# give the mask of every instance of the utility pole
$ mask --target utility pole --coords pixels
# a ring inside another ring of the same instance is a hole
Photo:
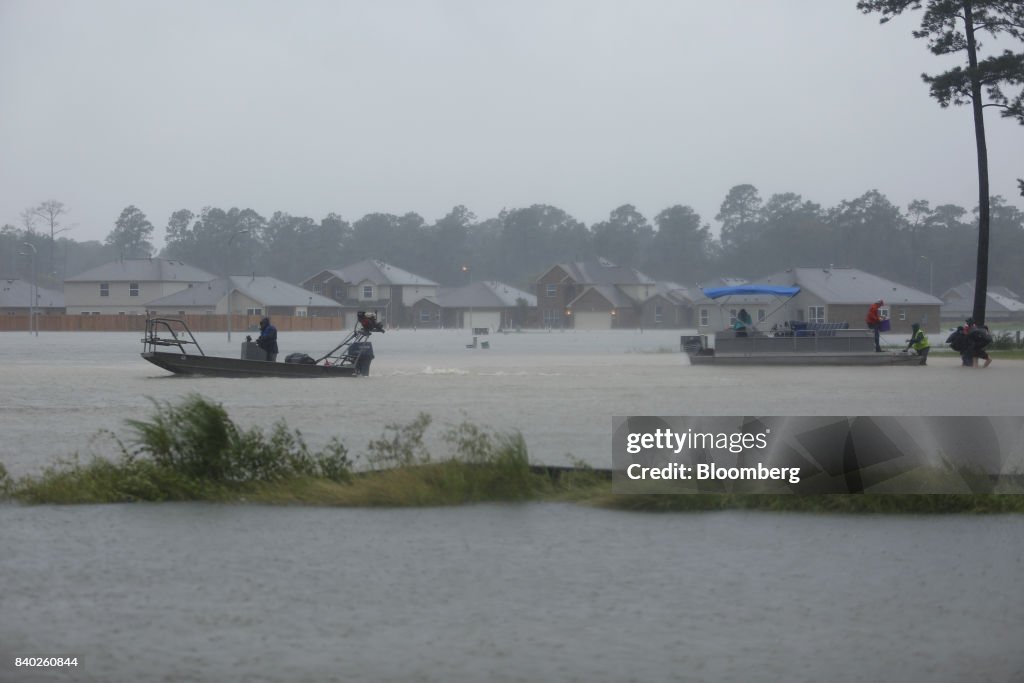
[[[30,304],[29,333],[38,336],[38,324],[35,309],[38,298],[38,289],[36,267],[36,261],[37,251],[35,246],[28,242],[23,244],[31,249],[31,255],[27,252],[20,252],[31,257],[31,272],[32,280],[30,284]]]

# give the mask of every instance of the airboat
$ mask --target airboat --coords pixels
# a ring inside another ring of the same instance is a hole
[[[147,318],[143,346],[142,358],[159,367],[179,375],[194,375],[220,377],[354,377],[367,376],[374,356],[372,344],[368,338],[375,332],[383,333],[384,329],[373,313],[358,312],[355,328],[333,349],[317,358],[301,353],[289,354],[283,362],[265,360],[265,354],[249,339],[242,343],[241,357],[237,358],[210,356],[205,354],[186,322],[181,319],[157,317]]]

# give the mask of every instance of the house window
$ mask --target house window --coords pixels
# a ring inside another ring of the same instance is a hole
[[[654,308],[654,322],[658,324],[663,323],[663,312],[661,304],[656,304]]]
[[[736,322],[737,318],[737,309],[729,309],[729,325],[732,326]]]
[[[557,284],[547,284],[545,290],[545,295],[548,297],[555,297],[557,294]]]
[[[246,308],[246,314],[251,316],[256,315],[263,315],[263,308]]]
[[[757,322],[762,323],[766,321],[766,311],[763,309],[757,309]]]
[[[907,309],[901,309],[899,313],[899,320],[904,321],[907,319],[906,310]]]
[[[707,308],[702,308],[699,312],[699,326],[704,327],[709,326],[709,312]]]
[[[807,322],[812,324],[825,322],[825,306],[809,306],[807,310]]]
[[[101,297],[109,297],[109,283],[104,282],[99,284],[99,293]]]
[[[543,323],[545,327],[555,327],[558,322],[558,311],[554,309],[545,309],[543,313]]]
[[[879,310],[879,315],[884,318],[886,318],[890,317],[890,309],[887,307],[880,307]]]
[[[345,290],[343,286],[335,286],[333,290],[333,298],[337,300],[342,300],[345,294]]]
[[[373,299],[373,285],[364,285],[362,288],[362,299]]]
[[[420,309],[419,314],[419,321],[422,323],[426,323],[431,321],[431,315],[429,310],[424,308],[425,309]]]
[[[139,297],[139,282],[129,282],[129,295],[132,297]]]
[[[321,284],[314,284],[313,286],[313,290],[312,290],[314,294],[321,295],[323,294],[323,285]]]

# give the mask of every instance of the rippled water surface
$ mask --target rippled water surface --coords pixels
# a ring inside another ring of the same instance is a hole
[[[681,515],[632,514],[550,504],[417,510],[348,510],[179,504],[2,509],[0,573],[5,579],[0,606],[0,652],[65,652],[83,658],[78,680],[423,681],[777,681],[909,681],[1022,680],[1024,670],[1023,518],[897,518],[728,513]]]
[[[176,401],[192,391],[223,403],[233,418],[245,426],[267,425],[281,418],[302,431],[314,447],[337,435],[356,453],[390,423],[408,423],[421,412],[430,413],[438,426],[469,420],[493,429],[522,431],[534,462],[565,465],[570,457],[609,467],[611,418],[620,415],[1021,415],[1020,387],[1024,384],[1024,362],[997,361],[987,370],[962,369],[953,357],[932,357],[929,367],[817,368],[752,368],[692,367],[679,351],[679,331],[539,332],[490,336],[491,349],[465,349],[469,337],[464,332],[399,330],[374,337],[376,357],[369,377],[352,379],[231,379],[176,377],[140,359],[140,334],[132,333],[0,333],[0,459],[14,475],[32,472],[62,456],[111,453],[110,439],[92,439],[101,428],[123,435],[125,417],[144,417],[152,410],[148,399]],[[324,353],[338,343],[337,333],[295,333],[281,336],[281,358],[293,351]],[[198,337],[207,354],[237,356],[241,334],[229,346],[223,333]]]
[[[0,505],[0,680],[200,681],[910,681],[1024,681],[1024,516],[861,517],[765,513],[635,514],[556,504],[494,505],[422,510],[359,510],[187,504],[64,507]],[[426,411],[442,424],[468,419],[485,427],[522,431],[535,462],[563,463],[570,456],[608,465],[612,415],[763,414],[774,415],[1019,415],[1024,364],[996,361],[988,371],[961,370],[953,358],[932,358],[928,368],[694,368],[678,352],[678,333],[529,333],[491,336],[491,350],[465,349],[465,333],[397,331],[378,337],[372,377],[350,380],[176,378],[140,360],[137,334],[0,334],[0,462],[20,476],[74,453],[112,455],[110,438],[93,438],[100,428],[124,434],[123,419],[149,413],[148,398],[174,401],[193,391],[224,403],[232,417],[248,427],[283,418],[316,445],[338,434],[356,451],[390,422],[405,422]],[[11,658],[27,654],[77,655],[81,668],[61,675],[13,671]],[[282,353],[327,351],[336,341],[335,334],[282,335]],[[234,355],[238,346],[215,334],[200,339],[209,354]]]

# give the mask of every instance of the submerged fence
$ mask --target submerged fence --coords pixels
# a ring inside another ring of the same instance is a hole
[[[146,317],[142,315],[125,315],[115,314],[81,315],[52,314],[35,316],[37,328],[40,332],[129,331],[144,332]],[[345,319],[340,317],[271,316],[272,322],[279,331],[337,331],[345,328]],[[227,315],[197,314],[181,316],[165,316],[183,319],[193,332],[218,332],[227,330]],[[30,331],[30,316],[26,314],[0,315],[0,331]],[[262,316],[231,315],[231,330],[236,332],[258,331],[258,322]]]

